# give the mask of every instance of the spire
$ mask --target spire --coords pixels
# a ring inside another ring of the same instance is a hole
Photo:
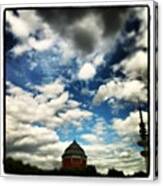
[[[138,107],[139,111],[140,121],[140,123],[144,123],[143,120],[142,112],[141,107],[139,102],[139,109]]]
[[[139,130],[140,140],[138,141],[138,145],[143,147],[143,150],[139,153],[145,158],[146,164],[147,171],[149,168],[149,156],[148,141],[148,134],[146,130],[145,124],[143,120],[143,116],[141,108],[140,102],[138,102],[139,118],[140,116]]]
[[[140,125],[140,130],[139,130],[141,138],[142,138],[143,141],[145,137],[146,139],[146,131],[145,124],[143,120],[143,118],[140,102],[138,108],[139,110],[139,114],[140,120],[139,127]]]

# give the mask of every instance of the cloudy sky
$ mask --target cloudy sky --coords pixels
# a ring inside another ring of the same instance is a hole
[[[88,163],[96,166],[98,172],[107,173],[108,169],[113,168],[124,171],[125,174],[132,174],[139,171],[145,171],[145,161],[140,155],[141,148],[137,144],[139,137],[139,115],[137,109],[138,105],[138,101],[141,103],[144,121],[147,122],[148,109],[147,106],[148,98],[147,94],[148,76],[147,70],[148,62],[147,56],[148,46],[147,40],[148,32],[148,11],[147,7],[96,7],[92,8],[62,8],[40,9],[14,9],[6,10],[5,15],[5,47],[6,93],[6,155],[43,169],[51,169],[60,167],[61,163],[61,156],[65,148],[75,139],[84,149],[88,157]]]

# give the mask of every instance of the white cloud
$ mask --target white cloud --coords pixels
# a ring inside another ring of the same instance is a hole
[[[45,127],[33,127],[30,123],[25,125],[23,124],[13,117],[9,115],[7,115],[6,130],[6,144],[7,152],[6,150],[7,155],[15,159],[18,159],[23,161],[23,163],[29,163],[29,164],[37,166],[41,168],[46,168],[50,169],[54,167],[53,162],[55,162],[57,157],[54,153],[48,154],[48,150],[47,152],[41,152],[40,153],[39,148],[46,146],[48,144],[54,144],[58,143],[59,139],[59,138],[54,130],[49,129]],[[51,155],[51,161],[49,158]],[[51,166],[49,162],[53,163],[51,164]]]
[[[130,147],[129,146],[129,141],[120,141],[108,144],[104,143],[106,142],[101,140],[97,137],[99,136],[91,133],[88,133],[81,135],[81,138],[90,143],[88,145],[84,145],[82,146],[84,149],[88,158],[87,160],[87,164],[94,165],[96,166],[97,171],[103,174],[107,174],[108,170],[113,168],[124,172],[124,174],[128,175],[128,174],[132,175],[136,172],[143,171],[145,171],[145,162],[144,158],[140,155],[141,154]]]
[[[118,143],[108,144],[100,144],[102,143],[96,144],[84,145],[82,146],[85,150],[88,157],[88,164],[95,165],[98,172],[105,174],[109,171],[107,170],[110,169],[114,168],[118,170],[123,171],[126,175],[130,174],[131,175],[135,173],[135,172],[144,171],[145,171],[145,162],[144,158],[140,155],[140,153],[135,151],[131,148],[127,146],[128,145],[124,143],[119,141]]]
[[[129,81],[130,80],[122,81],[116,81],[112,80],[106,84],[102,85],[98,88],[97,92],[93,100],[94,105],[95,104],[99,104],[104,101],[108,100],[110,98],[114,97],[118,99],[123,99],[128,101],[137,102],[139,98],[140,101],[146,101],[147,99],[147,91],[143,82],[137,80],[133,80]]]
[[[107,123],[101,118],[99,118],[96,120],[96,124],[94,128],[93,127],[93,131],[97,136],[101,136],[105,133],[106,129],[105,124]]]
[[[138,141],[139,137],[139,133],[140,127],[139,128],[140,119],[139,112],[137,111],[133,112],[131,112],[128,117],[127,117],[124,119],[119,118],[115,118],[113,121],[113,126],[116,130],[118,134],[122,136],[126,136],[126,139],[123,140],[127,141],[126,140],[130,143],[134,142],[134,143]],[[144,112],[142,112],[143,118],[143,120],[146,125],[147,128],[147,123],[148,121],[147,116],[147,112],[142,111]]]
[[[96,144],[100,143],[100,141],[96,135],[90,133],[86,134],[88,133],[84,134],[80,137],[83,139],[88,142],[92,144]]]
[[[48,85],[44,85],[41,87],[36,87],[36,89],[39,89],[42,93],[34,97],[33,94],[25,91],[19,87],[12,85],[9,86],[11,87],[7,90],[11,95],[6,96],[6,99],[7,115],[11,116],[17,120],[18,122],[27,123],[39,122],[46,126],[47,127],[54,128],[61,125],[65,124],[69,122],[77,121],[81,121],[82,119],[86,119],[92,116],[92,113],[86,110],[80,108],[80,103],[74,100],[70,99],[69,98],[69,93],[66,91],[64,91],[64,86],[61,82],[59,85],[59,81],[55,81],[55,82]],[[49,94],[50,96],[50,101],[49,98]]]
[[[18,145],[14,143],[10,144],[14,148],[10,150],[7,154],[8,157],[13,157],[11,158],[19,160],[23,161],[24,164],[29,164],[33,166],[37,166],[38,168],[50,170],[56,168],[60,168],[61,166],[61,157],[64,151],[68,146],[72,142],[68,141],[64,142],[54,140],[50,142],[41,144],[40,142],[38,146],[38,144],[34,146],[32,146],[32,144],[28,146],[23,146],[23,144],[20,146],[16,146]],[[46,141],[47,133],[46,135],[42,133],[42,141]],[[20,140],[19,139],[15,140],[16,142]],[[32,135],[31,137],[29,133],[29,137],[32,138]]]
[[[22,164],[30,164],[31,166],[35,166],[41,169],[46,170],[53,170],[55,168],[60,168],[61,164],[62,163],[55,158],[58,158],[53,155],[55,154],[47,155],[49,154],[43,155],[39,155],[31,153],[23,152],[12,152],[14,153],[10,153],[6,156],[11,157],[16,160],[20,160],[24,163]]]
[[[51,48],[54,42],[52,38],[48,38],[41,40],[36,40],[35,38],[31,37],[30,37],[28,41],[29,46],[32,46],[30,47],[38,51],[43,51],[50,48],[50,46]]]
[[[25,52],[30,50],[29,46],[26,44],[17,44],[16,47],[15,45],[13,49],[12,47],[12,51],[15,55],[19,55],[18,56],[24,53]]]
[[[8,10],[7,12],[6,10],[6,19],[10,25],[10,30],[19,40],[20,41],[19,44],[15,45],[12,49],[11,51],[16,55],[20,55],[29,50],[34,49],[38,51],[43,51],[49,49],[53,44],[55,40],[54,34],[53,33],[50,28],[48,24],[44,23],[38,15],[37,17],[35,10],[19,10],[18,12],[19,16],[14,15],[14,13],[13,12]],[[36,39],[34,35],[36,34],[39,29],[42,32],[42,36],[39,38],[41,39]]]
[[[57,127],[61,127],[67,122],[71,122],[80,126],[80,120],[86,119],[92,116],[92,112],[80,108],[80,103],[70,99],[69,93],[64,90],[64,86],[61,81],[56,81],[47,85],[43,85],[35,88],[40,91],[39,95],[35,96],[31,93],[27,92],[19,87],[13,86],[10,85],[9,91],[11,95],[6,96],[7,108],[6,124],[7,130],[7,140],[8,156],[12,156],[14,158],[23,160],[23,162],[38,166],[39,168],[52,169],[61,165],[61,156],[64,150],[69,144],[69,142],[60,142],[59,138],[54,130]],[[131,174],[137,171],[145,170],[145,162],[139,153],[128,147],[128,141],[126,138],[121,142],[110,144],[101,144],[103,142],[99,136],[103,135],[106,129],[102,121],[98,121],[90,133],[84,134],[80,137],[90,143],[90,145],[83,145],[84,150],[85,149],[88,156],[88,164],[92,164],[96,166],[98,171],[106,174],[109,168],[116,168],[125,172],[125,174]],[[28,37],[29,33],[33,33],[38,28],[40,28],[39,21],[35,16],[31,19],[29,15],[22,12],[19,18],[18,18],[12,14],[9,19],[12,31],[24,43],[21,45],[16,45],[13,51],[19,55],[31,49],[32,48],[38,51],[42,51],[52,46],[55,38],[53,38],[49,27],[42,22],[45,38],[37,41],[34,37]],[[127,80],[118,82],[113,80],[104,85],[100,86],[94,99],[94,103],[99,103],[113,97],[120,99],[124,99],[132,101],[137,101],[137,95],[140,100],[146,100],[146,90],[144,90],[145,85],[141,82],[136,80],[129,81]],[[113,125],[120,135],[135,134],[138,132],[137,123],[138,119],[136,113],[132,113],[125,119],[115,119]],[[92,79],[96,73],[96,68],[103,63],[103,55],[101,54],[92,59],[92,63],[88,62],[83,65],[79,71],[78,78],[84,80]],[[101,39],[99,27],[96,30],[97,24],[94,24],[93,18],[87,17],[80,22],[79,22],[77,26],[82,28],[86,28],[92,32],[98,33],[97,40],[98,45],[101,50],[108,50],[108,39],[105,41]],[[123,63],[123,69],[126,74],[129,74],[131,79],[135,77],[139,72],[143,73],[145,68],[145,63],[141,63],[137,60],[138,66],[129,64],[133,61],[132,60],[126,59]],[[65,62],[76,53],[71,44],[72,43],[62,41],[64,42],[59,43],[61,52],[63,56],[63,62]],[[33,123],[39,122],[44,125],[41,127],[33,126]],[[15,28],[16,22],[26,28],[26,30],[22,28]],[[143,53],[142,55],[134,56],[134,58],[143,59]],[[123,129],[122,123],[127,127]],[[82,93],[86,93],[85,89]],[[31,13],[32,17],[35,14]]]
[[[11,113],[7,113],[6,119],[7,149],[7,155],[15,159],[21,160],[25,163],[31,164],[40,168],[47,169],[59,168],[61,165],[61,157],[64,151],[70,143],[69,141],[61,142],[59,138],[54,130],[45,126],[44,127],[32,126],[30,122],[28,123],[24,123],[17,117]],[[99,137],[105,130],[103,124],[102,125],[103,120],[97,119],[97,125],[91,131],[95,133],[87,133],[82,135],[81,138],[89,142],[89,145],[81,145],[84,149],[88,157],[88,164],[95,165],[98,171],[102,173],[107,173],[109,168],[115,168],[124,171],[125,174],[132,174],[139,171],[145,171],[145,163],[144,158],[140,156],[139,152],[135,152],[132,148],[128,147],[129,141],[122,140],[117,143],[109,144],[105,144]],[[137,132],[136,125],[136,121],[138,117],[136,113],[132,113],[129,117],[121,121],[118,119],[113,122],[114,126],[120,135],[125,135],[128,128],[128,133],[132,133]],[[83,117],[83,111],[81,117],[81,111],[74,109],[66,114],[66,115],[72,119],[73,114],[77,114],[80,118]],[[13,90],[15,98],[17,93],[20,99],[21,95],[19,89]],[[21,112],[22,114],[22,110],[17,110],[19,116]],[[129,123],[135,125],[132,127],[129,126]],[[122,129],[121,124],[125,125],[124,129]],[[90,115],[88,112],[84,117]],[[13,104],[12,100],[9,104]],[[47,107],[43,110],[46,111]],[[32,106],[30,103],[30,109]],[[28,109],[27,105],[26,107],[27,111]],[[8,105],[6,108],[8,109]],[[77,106],[77,104],[74,105]],[[19,108],[22,109],[22,107]]]
[[[29,22],[28,24],[25,20],[18,18],[20,17],[14,16],[14,14],[10,11],[6,11],[6,20],[10,23],[11,27],[12,34],[13,33],[14,33],[16,37],[22,38],[27,37],[28,37],[28,36],[31,31],[31,27],[29,26]]]
[[[85,63],[81,68],[78,74],[78,78],[81,80],[86,80],[91,79],[95,76],[96,72],[96,70],[94,66],[90,63]]]
[[[59,53],[63,54],[62,55],[62,61],[60,61],[64,64],[66,64],[69,60],[70,59],[75,56],[76,56],[76,52],[72,45],[71,41],[67,39],[65,41],[62,37],[62,39],[60,38],[58,42],[59,49]]]
[[[65,125],[69,122],[75,126],[80,127],[75,124],[78,122],[81,124],[82,120],[86,119],[92,116],[92,113],[86,110],[80,108],[80,103],[74,100],[69,99],[69,93],[64,91],[64,85],[60,81],[56,81],[48,85],[44,85],[39,87],[35,87],[36,89],[42,91],[40,95],[33,96],[33,93],[27,92],[21,88],[14,85],[7,81],[7,92],[11,94],[6,95],[6,141],[7,155],[15,159],[22,160],[24,164],[28,163],[37,167],[45,169],[51,169],[55,168],[60,167],[61,163],[61,157],[63,150],[67,147],[70,142],[61,142],[55,130],[56,127],[61,127]],[[48,95],[54,95],[49,102]],[[53,91],[52,86],[54,89]]]
[[[44,95],[51,96],[55,96],[60,94],[63,93],[64,89],[64,84],[59,80],[57,80],[53,82],[48,84],[43,85],[39,87],[38,85],[37,89],[43,93]]]
[[[76,108],[80,106],[81,104],[78,102],[74,100],[69,100],[68,102],[68,106],[71,108]]]
[[[133,174],[140,171],[145,171],[145,163],[144,159],[140,154],[139,152],[135,152],[132,148],[128,147],[127,147],[125,143],[119,142],[120,143],[108,144],[97,144],[81,145],[82,147],[85,151],[88,158],[87,160],[87,164],[90,165],[95,165],[98,172],[105,174],[108,172],[108,169],[115,168],[118,170],[122,170],[125,174]],[[39,168],[48,169],[59,168],[61,165],[61,157],[64,151],[69,145],[72,142],[68,141],[62,142],[58,141],[58,142],[41,145],[38,147],[35,153],[29,152],[23,152],[16,151],[8,153],[8,157],[9,155],[15,159],[21,160],[25,163],[29,163],[32,165],[38,166]]]
[[[147,62],[148,57],[147,52],[142,51],[144,50],[140,50],[133,53],[128,57],[122,61],[118,64],[113,65],[113,71],[121,70],[126,76],[125,80],[115,78],[107,83],[100,86],[97,91],[95,97],[94,95],[93,103],[95,104],[99,104],[104,101],[106,101],[109,99],[125,100],[133,102],[137,102],[139,100],[138,99],[143,102],[147,102],[147,81],[148,71],[147,73],[148,60]],[[137,39],[136,43],[136,47],[147,47],[147,13],[148,9],[146,7],[144,8],[134,8],[136,16],[137,17],[142,21],[140,27],[139,32],[136,37],[134,32],[130,33],[132,35],[129,37],[133,36]]]
[[[139,51],[135,53],[129,57],[125,59],[120,63],[119,67],[121,67],[123,72],[131,79],[134,79],[140,77],[143,79],[144,82],[147,78],[147,57],[148,57],[146,52],[140,51]]]
[[[102,54],[97,55],[94,59],[93,62],[93,63],[96,67],[99,66],[104,63],[104,55]]]
[[[59,116],[66,122],[70,122],[74,120],[80,121],[81,120],[85,118],[91,117],[92,115],[92,113],[88,111],[84,110],[80,110],[79,108],[75,108],[75,109],[68,110],[68,111],[64,113],[60,113]]]

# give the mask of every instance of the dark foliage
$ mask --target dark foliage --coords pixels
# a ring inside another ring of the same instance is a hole
[[[32,166],[28,164],[24,164],[19,160],[15,160],[11,158],[7,158],[4,162],[4,169],[5,173],[10,174],[29,175],[47,175],[52,176],[56,175],[69,176],[83,176],[104,177],[147,177],[147,174],[143,172],[138,172],[131,176],[125,176],[123,172],[122,171],[118,171],[114,169],[108,170],[108,174],[107,175],[103,175],[97,172],[95,166],[89,164],[85,170],[67,170],[59,169],[61,170],[56,169],[52,170],[42,170],[34,166]]]
[[[124,177],[124,173],[122,171],[118,171],[114,169],[112,169],[108,171],[108,176],[111,177]]]

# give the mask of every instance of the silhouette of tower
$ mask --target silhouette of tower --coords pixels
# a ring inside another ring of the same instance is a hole
[[[148,133],[147,133],[145,124],[143,120],[143,117],[141,107],[139,102],[139,108],[138,106],[139,111],[139,115],[140,119],[139,128],[140,140],[138,141],[138,145],[142,147],[143,147],[143,149],[140,153],[145,159],[146,165],[146,169],[148,172],[149,166],[149,154],[148,139],[149,141],[148,137]]]

